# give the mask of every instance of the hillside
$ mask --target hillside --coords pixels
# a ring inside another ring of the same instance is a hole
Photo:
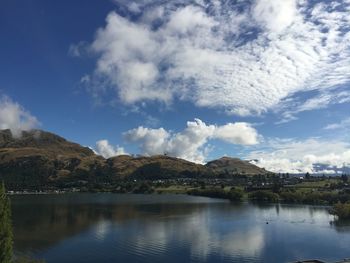
[[[182,159],[161,155],[159,155],[148,157],[133,157],[124,155],[111,158],[107,161],[111,166],[113,173],[118,175],[123,178],[129,177],[146,179],[159,178],[193,177],[198,177],[208,175],[210,172],[205,166],[187,161]]]
[[[83,147],[76,143],[70,142],[63,138],[59,136],[52,133],[39,130],[25,131],[22,132],[22,136],[18,138],[14,138],[11,133],[11,131],[7,129],[8,130],[0,130],[0,149],[39,149],[44,150],[51,154],[58,155],[67,155],[75,154],[82,157],[91,156],[95,155],[93,151],[87,147]]]
[[[242,159],[227,157],[222,157],[222,158],[208,162],[205,166],[212,171],[217,174],[243,174],[250,175],[261,174],[265,174],[269,172],[262,168],[260,168],[246,161],[240,160]]]
[[[135,157],[124,155],[106,159],[97,155],[90,149],[69,141],[55,134],[39,130],[24,132],[20,138],[13,138],[9,130],[1,130],[0,135],[0,181],[4,180],[9,188],[13,189],[32,188],[36,189],[47,186],[78,185],[92,183],[110,183],[117,180],[134,179],[160,179],[183,178],[195,178],[221,176],[230,176],[238,174],[255,174],[266,173],[267,171],[240,159],[225,157],[210,162],[205,165],[193,163],[182,159],[161,155],[146,157]]]
[[[80,180],[91,178],[94,174],[97,167],[103,167],[105,161],[102,157],[96,156],[92,150],[86,147],[83,147],[78,144],[70,142],[61,137],[51,133],[38,130],[34,130],[29,132],[24,132],[20,138],[13,138],[9,130],[2,130],[0,133],[0,180],[4,180],[8,186],[15,189],[25,187],[33,188],[49,184],[53,182],[60,182]]]

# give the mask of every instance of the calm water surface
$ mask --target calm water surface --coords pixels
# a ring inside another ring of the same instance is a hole
[[[311,206],[272,205],[234,204],[224,200],[178,195],[130,195],[108,194],[67,194],[63,195],[38,195],[12,196],[12,203],[16,254],[30,255],[44,259],[49,263],[111,262],[153,262],[282,262],[288,262],[300,259],[315,258],[332,261],[350,257],[350,223],[333,223],[334,217],[329,215],[326,208]]]

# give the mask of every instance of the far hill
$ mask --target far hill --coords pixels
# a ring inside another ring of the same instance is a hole
[[[137,157],[124,155],[106,159],[94,153],[91,149],[69,141],[55,134],[39,130],[23,132],[21,137],[15,139],[9,130],[0,130],[0,181],[4,180],[9,188],[14,189],[30,188],[39,189],[50,185],[57,186],[62,185],[67,186],[100,183],[109,183],[120,180],[149,179],[201,178],[206,177],[211,178],[233,176],[240,174],[249,175],[268,173],[267,171],[245,161],[235,158],[224,157],[220,159],[209,162],[205,165],[197,164],[178,158],[161,155],[147,157],[143,156]]]
[[[217,174],[244,174],[248,175],[263,174],[270,173],[264,169],[252,164],[248,161],[246,161],[236,158],[226,157],[222,157],[222,158],[208,162],[205,166]]]
[[[179,158],[171,157],[163,155],[159,155],[148,157],[143,156],[141,157],[134,157],[123,155],[108,159],[107,163],[108,162],[111,166],[113,173],[117,174],[123,178],[132,177],[130,178],[151,179],[160,179],[184,177],[198,177],[205,176],[210,174],[210,172],[205,166],[187,161]]]

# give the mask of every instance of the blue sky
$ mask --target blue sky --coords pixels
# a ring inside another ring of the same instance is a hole
[[[1,92],[0,111],[0,128],[9,128],[18,136],[20,130],[38,128],[56,133],[68,139],[93,148],[106,157],[126,153],[138,153],[148,155],[167,153],[174,156],[201,163],[226,155],[256,160],[256,164],[278,172],[309,172],[332,173],[350,166],[349,130],[350,126],[350,4],[348,0],[328,1],[284,0],[226,1],[204,0],[155,0],[133,1],[122,0],[60,1],[37,0],[33,1],[3,0],[0,5],[0,88]],[[325,170],[317,170],[314,164],[324,164]]]

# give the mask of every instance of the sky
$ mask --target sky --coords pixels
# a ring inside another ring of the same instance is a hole
[[[43,0],[1,0],[0,8],[0,129],[11,129],[13,137],[20,137],[22,130],[40,129],[52,132],[93,149],[106,158],[122,154],[139,154],[146,155],[165,154],[201,163],[225,156],[239,157],[274,172],[333,174],[350,170],[350,0],[325,1],[307,0],[90,0],[63,1]]]

